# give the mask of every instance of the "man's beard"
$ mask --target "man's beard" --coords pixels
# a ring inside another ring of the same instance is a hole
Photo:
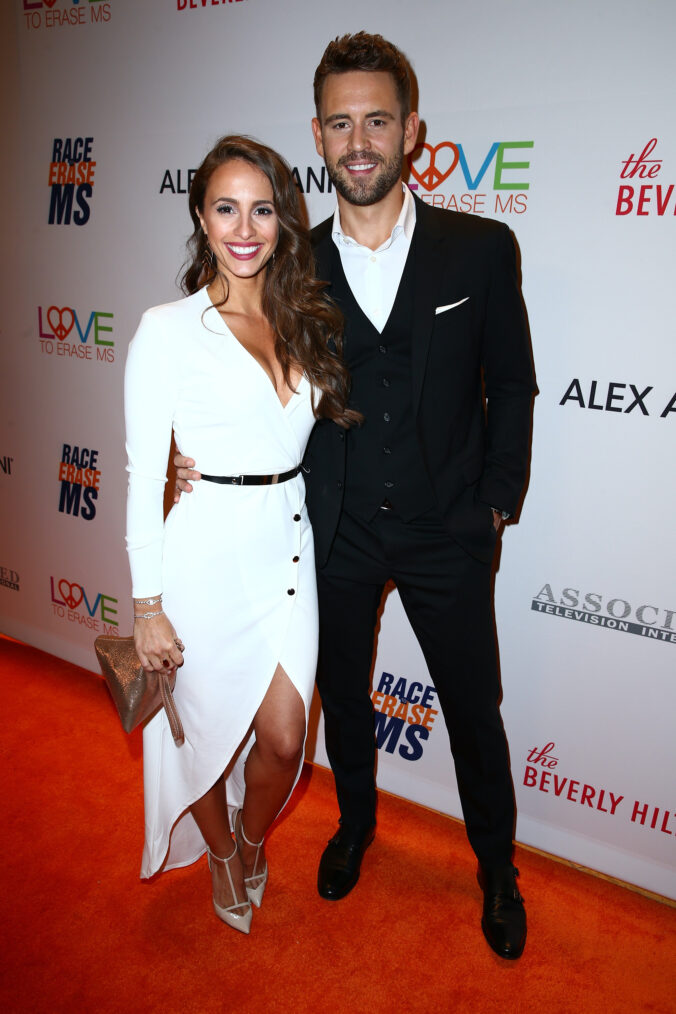
[[[402,137],[400,149],[388,159],[371,151],[351,152],[334,163],[325,158],[328,175],[337,192],[350,204],[358,206],[368,206],[378,203],[394,187],[401,177],[404,154],[404,141]],[[347,164],[354,160],[375,162],[383,168],[374,179],[346,176],[347,170],[342,173],[338,171]]]

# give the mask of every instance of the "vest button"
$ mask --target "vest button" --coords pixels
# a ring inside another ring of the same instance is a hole
[[[390,414],[387,412],[386,411],[383,415],[383,418],[385,422],[389,422],[391,418]]]
[[[387,352],[387,347],[383,345],[380,345],[379,348],[379,352],[382,354],[386,354]]]
[[[391,448],[388,446],[384,446],[383,448],[383,452],[388,455],[391,454]]]
[[[337,487],[339,490],[342,489],[343,485],[343,481],[339,480],[337,482]]]
[[[391,481],[388,480],[384,482],[385,487],[389,489],[394,487],[394,483]]]
[[[389,379],[383,377],[382,382],[382,386],[386,388],[390,388],[390,383]]]

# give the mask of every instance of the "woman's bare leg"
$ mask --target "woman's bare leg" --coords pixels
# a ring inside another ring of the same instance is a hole
[[[302,699],[282,667],[278,665],[265,697],[254,718],[255,742],[248,756],[245,767],[246,788],[242,817],[242,828],[249,842],[260,842],[283,805],[290,792],[295,779],[302,754],[305,732],[305,711]],[[257,849],[240,841],[240,852],[246,876],[252,876]],[[260,857],[255,873],[259,874],[264,866]]]
[[[230,831],[224,777],[221,775],[213,786],[189,808],[210,851],[219,858],[226,859],[233,853],[234,845]],[[211,870],[213,894],[216,901],[223,909],[240,901],[246,901],[247,897],[244,885],[244,873],[239,853],[235,854],[229,865],[236,896],[232,896],[224,865],[213,862]],[[234,914],[238,915],[245,914],[248,906],[234,909]]]

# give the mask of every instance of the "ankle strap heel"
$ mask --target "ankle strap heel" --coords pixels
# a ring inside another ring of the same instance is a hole
[[[267,860],[262,871],[257,872],[259,858],[265,839],[263,838],[259,843],[252,842],[248,839],[244,831],[242,817],[243,811],[240,806],[234,814],[234,827],[235,839],[239,848],[242,842],[252,848],[256,848],[256,852],[252,874],[244,880],[248,898],[253,905],[260,908],[264,891],[268,880],[268,869]]]
[[[235,840],[232,854],[226,858],[222,858],[207,849],[209,870],[213,862],[225,868],[232,897],[235,901],[232,905],[223,907],[218,904],[216,900],[212,895],[213,907],[218,917],[229,926],[245,934],[249,934],[252,918],[252,911],[250,898],[242,902],[237,901],[237,897],[229,865],[230,861],[237,855],[237,843]],[[237,908],[246,910],[240,914],[236,913]]]

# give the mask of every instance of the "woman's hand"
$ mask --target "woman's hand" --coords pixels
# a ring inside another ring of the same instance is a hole
[[[176,477],[174,491],[174,504],[178,503],[182,492],[189,493],[193,491],[193,487],[190,482],[198,481],[201,477],[201,473],[194,469],[195,461],[177,452],[172,462],[176,469]]]
[[[183,664],[183,646],[168,618],[163,612],[159,612],[156,616],[145,619],[134,619],[134,639],[136,651],[142,666],[147,672],[158,671],[172,671]]]

